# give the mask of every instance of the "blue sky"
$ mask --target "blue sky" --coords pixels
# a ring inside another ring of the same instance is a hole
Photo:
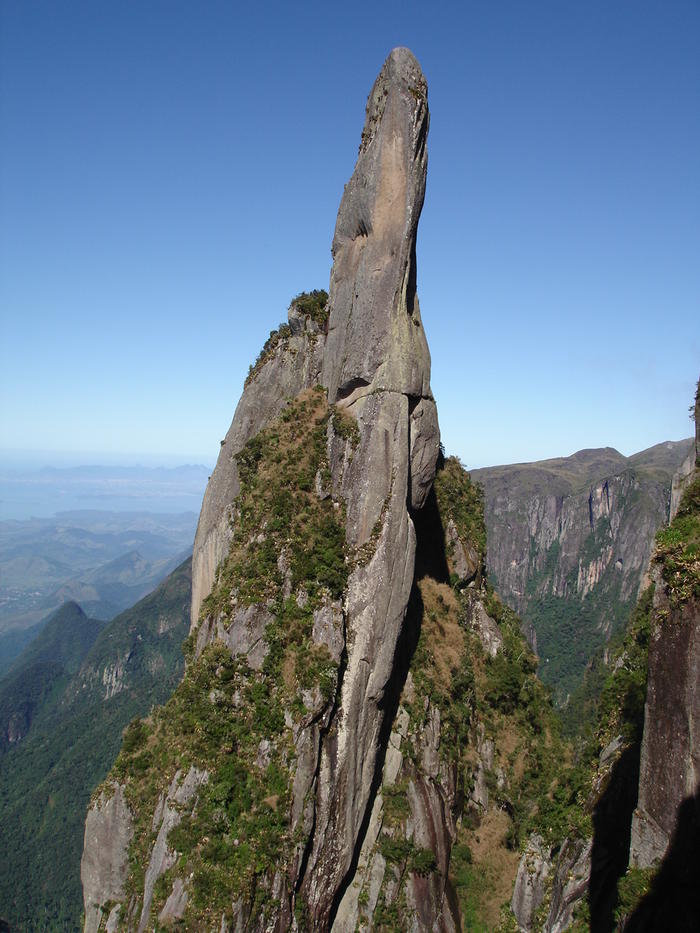
[[[472,467],[570,454],[579,448],[612,445],[626,454],[691,432],[687,411],[700,370],[700,3],[692,2],[514,2],[302,4],[69,0],[65,3],[1,0],[0,5],[0,304],[1,447],[7,450],[62,451],[79,459],[213,462],[234,411],[248,367],[298,291],[328,286],[332,232],[342,190],[353,169],[369,89],[392,46],[409,45],[427,74],[431,113],[428,185],[418,244],[418,289],[433,362],[433,383],[445,446]]]

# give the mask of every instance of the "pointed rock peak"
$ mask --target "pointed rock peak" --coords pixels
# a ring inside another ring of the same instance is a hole
[[[357,163],[340,203],[332,249],[335,264],[331,273],[329,333],[323,368],[323,382],[329,390],[329,401],[350,403],[376,389],[383,389],[417,397],[429,397],[430,358],[417,304],[415,245],[417,227],[425,192],[427,161],[426,143],[429,120],[426,82],[416,59],[408,49],[398,48],[392,51],[378,75],[368,101]]]
[[[389,97],[392,93],[402,94],[414,112],[414,121],[417,125],[427,121],[427,83],[417,60],[409,48],[399,47],[393,50],[387,58],[376,80],[367,104],[365,125],[360,146],[360,154],[367,149],[375,137]],[[427,124],[423,132],[427,132]]]
[[[53,622],[57,620],[63,621],[77,619],[85,619],[87,617],[81,606],[73,600],[66,601],[54,612],[49,621]]]

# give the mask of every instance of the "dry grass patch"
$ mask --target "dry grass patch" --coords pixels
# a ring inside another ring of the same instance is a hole
[[[520,852],[509,850],[506,845],[506,836],[511,823],[505,811],[491,810],[485,814],[478,829],[471,831],[465,840],[472,851],[474,862],[481,876],[481,882],[472,893],[475,897],[478,916],[485,929],[493,930],[499,926],[501,906],[511,898],[520,858]]]
[[[424,608],[423,623],[426,647],[431,657],[438,682],[450,687],[453,672],[459,668],[465,648],[464,632],[459,623],[459,606],[454,592],[448,585],[440,583],[429,577],[424,577],[418,584]]]

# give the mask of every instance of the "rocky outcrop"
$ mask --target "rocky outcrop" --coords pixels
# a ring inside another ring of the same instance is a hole
[[[168,845],[169,834],[181,821],[183,810],[194,798],[200,785],[208,779],[208,774],[192,766],[184,777],[180,772],[176,773],[166,795],[160,798],[153,820],[152,829],[157,835],[152,849],[149,863],[145,872],[142,904],[137,933],[142,933],[149,924],[154,884],[174,863],[178,855]],[[185,886],[181,879],[176,879],[172,891],[158,919],[175,918],[183,911],[186,904],[187,894]]]
[[[114,782],[109,789],[103,790],[91,806],[86,819],[84,849],[81,864],[81,877],[85,908],[85,933],[96,933],[101,927],[103,921],[113,926],[117,922],[128,868],[128,847],[132,832],[132,817],[122,786]]]
[[[552,863],[550,849],[539,834],[533,834],[529,839],[519,865],[511,902],[511,908],[521,930],[528,931],[532,929],[535,914],[547,894],[549,877],[552,871]]]
[[[700,601],[692,600],[679,607],[672,606],[662,580],[656,587],[653,628],[649,648],[649,675],[640,768],[639,799],[632,823],[631,864],[646,868],[663,858],[677,828],[679,812],[684,801],[693,798],[700,790]]]
[[[340,205],[333,244],[334,265],[331,276],[329,329],[321,376],[331,402],[346,410],[359,427],[359,442],[349,463],[336,454],[331,456],[332,483],[347,505],[347,544],[359,549],[375,534],[376,546],[370,561],[351,572],[346,593],[347,664],[340,693],[336,736],[321,751],[314,838],[302,887],[314,918],[330,918],[336,896],[350,867],[368,807],[385,741],[382,737],[396,651],[413,583],[416,540],[410,508],[421,508],[432,485],[439,448],[436,408],[429,389],[430,359],[415,293],[415,237],[425,189],[428,117],[426,84],[416,60],[407,49],[396,49],[389,56],[370,95],[358,162]]]
[[[569,927],[574,917],[574,909],[588,894],[591,860],[592,840],[566,840],[557,860],[557,866],[551,890],[551,904],[544,928],[549,933],[560,933]]]
[[[696,555],[700,533],[700,495],[700,471],[694,468],[700,452],[700,382],[695,401],[695,445],[674,480],[674,490],[686,493],[673,505],[679,520],[671,526],[670,533],[660,539],[653,570],[655,586],[649,654],[648,680],[640,768],[638,805],[633,818],[630,857],[631,865],[643,868],[653,865],[665,856],[678,825],[679,815],[684,802],[694,800],[700,792],[700,563]]]
[[[631,931],[649,931],[665,927],[684,932],[700,927],[700,896],[697,871],[700,856],[700,562],[700,470],[696,468],[673,485],[683,492],[670,528],[658,536],[652,573],[655,587],[649,644],[648,678],[639,774],[638,800],[631,825],[630,864],[647,880],[644,896],[627,908],[623,929]],[[700,381],[695,399],[695,465],[700,451]]]
[[[587,897],[591,867],[592,840],[567,839],[555,857],[539,835],[534,834],[529,840],[519,865],[511,906],[520,930],[525,932],[539,930],[549,933],[561,933],[570,926],[574,917],[574,909]]]
[[[272,335],[251,372],[206,495],[193,556],[196,577],[185,677],[165,707],[130,725],[112,774],[122,780],[131,820],[127,876],[117,905],[91,900],[118,912],[118,929],[145,930],[158,923],[202,931],[395,930],[458,932],[464,907],[493,929],[517,869],[517,857],[508,848],[517,813],[529,816],[539,805],[520,785],[530,764],[558,756],[558,741],[546,719],[546,698],[513,612],[503,606],[485,582],[485,533],[482,496],[458,461],[441,453],[436,407],[430,391],[430,359],[415,292],[415,237],[425,186],[428,117],[425,79],[409,50],[396,48],[388,57],[370,95],[358,162],[341,201],[333,243],[334,261],[327,304],[322,310],[308,294],[293,302],[288,324]],[[478,906],[471,893],[472,846],[476,856],[490,860]],[[179,796],[183,774],[192,775],[191,793]],[[523,697],[533,708],[522,715]]]
[[[280,413],[289,399],[297,396],[302,390],[318,383],[321,369],[325,339],[324,327],[308,315],[303,315],[293,302],[288,313],[288,323],[271,335],[248,379],[248,384],[237,406],[232,423],[221,447],[217,463],[206,489],[195,538],[192,561],[192,624],[198,623],[202,603],[214,584],[216,570],[227,554],[235,531],[233,509],[240,487],[236,458],[247,442]]]

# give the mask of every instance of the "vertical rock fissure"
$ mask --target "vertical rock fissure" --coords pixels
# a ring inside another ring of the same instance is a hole
[[[349,868],[339,887],[331,906],[329,917],[329,930],[333,926],[342,900],[356,873],[362,848],[365,840],[376,799],[382,785],[385,760],[393,725],[395,721],[401,697],[420,634],[422,613],[421,598],[415,576],[405,619],[397,642],[391,676],[379,705],[383,714],[378,743],[379,749],[369,795],[353,852]]]
[[[347,626],[344,617],[343,622],[343,646],[338,671],[338,680],[332,708],[328,720],[327,725],[320,730],[318,753],[311,788],[317,789],[326,738],[333,728],[337,728],[336,719],[340,703],[348,656],[347,647]],[[309,859],[314,846],[317,821],[317,798],[314,794],[312,824],[304,848],[300,862],[294,886],[294,896],[298,894],[304,882]]]

